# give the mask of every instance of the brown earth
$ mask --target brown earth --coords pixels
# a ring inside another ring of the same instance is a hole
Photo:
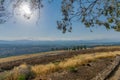
[[[66,69],[68,70],[60,71],[56,72],[46,76],[38,77],[34,80],[89,80],[96,76],[97,74],[98,76],[98,73],[105,69],[107,66],[111,65],[113,61],[115,58],[104,58],[102,59],[97,59],[96,61],[90,62],[81,66],[78,66],[74,68],[75,70],[75,71],[70,68]]]

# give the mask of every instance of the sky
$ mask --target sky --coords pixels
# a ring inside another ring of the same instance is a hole
[[[10,19],[4,24],[0,24],[0,40],[24,40],[22,39],[29,40],[92,40],[105,39],[109,39],[120,40],[119,35],[120,37],[120,32],[117,32],[113,30],[107,30],[103,27],[101,26],[92,28],[93,32],[90,32],[90,29],[85,27],[81,22],[77,22],[77,21],[73,23],[73,29],[71,33],[67,32],[64,34],[63,35],[62,31],[58,30],[57,27],[56,21],[61,19],[60,2],[60,0],[56,1],[56,0],[54,2],[50,3],[44,2],[44,7],[42,8],[39,21],[36,23],[37,19],[33,17],[32,19],[28,20],[25,19],[21,16],[15,16],[15,17]]]

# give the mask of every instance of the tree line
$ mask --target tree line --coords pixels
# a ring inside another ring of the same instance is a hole
[[[87,46],[85,45],[81,45],[77,46],[67,47],[59,48],[55,47],[57,48],[51,48],[52,51],[61,50],[72,50],[76,51],[79,50],[83,50],[87,49]]]

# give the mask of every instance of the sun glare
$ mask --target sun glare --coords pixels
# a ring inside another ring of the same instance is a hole
[[[19,6],[18,4],[17,6],[14,11],[15,11],[15,17],[19,20],[17,21],[21,20],[19,21],[24,21],[25,23],[28,22],[26,23],[31,22],[35,22],[36,24],[36,20],[37,21],[39,17],[37,16],[39,16],[38,12],[39,11],[35,9],[34,6],[31,5],[33,4],[28,1],[24,1],[20,3],[19,2]]]
[[[25,4],[21,6],[21,10],[23,10],[25,14],[31,14],[31,11],[28,5],[26,4]]]
[[[23,16],[29,19],[31,17],[32,13],[31,9],[29,4],[25,3],[22,3],[19,8],[20,11],[22,15],[25,15]]]

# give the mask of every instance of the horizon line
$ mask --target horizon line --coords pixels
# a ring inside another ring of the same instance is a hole
[[[7,39],[0,39],[0,41],[86,41],[99,40],[99,41],[102,40],[102,41],[105,40],[110,40],[108,41],[112,40],[116,41],[120,41],[120,40],[112,39],[72,39],[74,40],[70,39],[58,39],[54,40],[48,39],[45,40],[41,39],[42,40],[38,39],[39,40],[35,39],[37,40],[33,39],[15,39],[11,40]]]

